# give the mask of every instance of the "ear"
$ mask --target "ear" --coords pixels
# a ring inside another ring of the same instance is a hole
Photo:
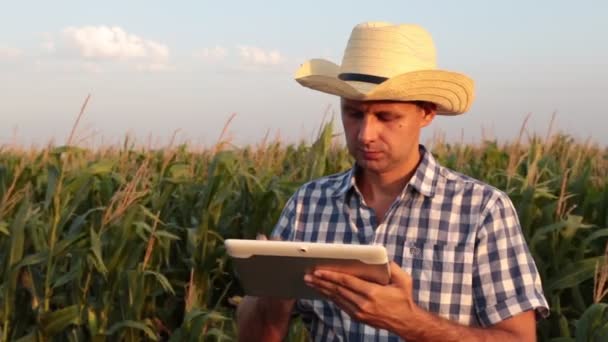
[[[435,103],[427,103],[422,107],[423,113],[423,119],[422,117],[420,128],[425,127],[429,125],[433,120],[435,117],[437,112]]]

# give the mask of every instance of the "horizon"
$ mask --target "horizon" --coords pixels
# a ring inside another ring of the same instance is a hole
[[[146,151],[181,148],[185,147],[187,151],[196,152],[219,149],[241,149],[249,147],[258,147],[278,143],[284,146],[301,144],[312,145],[320,136],[322,129],[329,124],[333,126],[332,144],[339,147],[346,147],[345,139],[335,120],[325,120],[310,136],[295,140],[283,140],[279,131],[273,135],[269,130],[259,141],[241,143],[235,142],[230,130],[230,126],[235,114],[227,120],[223,129],[219,132],[215,141],[209,144],[203,144],[179,135],[180,130],[175,130],[172,135],[164,139],[150,134],[146,137],[138,137],[130,131],[111,142],[80,133],[76,122],[72,128],[74,132],[66,136],[63,143],[54,138],[42,143],[31,142],[29,145],[23,144],[13,137],[13,141],[0,142],[0,150],[18,150],[23,149],[38,151],[52,148],[71,147],[93,151],[100,151],[116,148],[121,149],[128,145],[132,150],[141,149]],[[471,146],[476,147],[494,143],[501,148],[514,144],[524,147],[535,142],[551,143],[554,138],[568,138],[576,145],[583,145],[590,148],[608,149],[608,144],[603,144],[591,138],[581,139],[573,136],[562,130],[556,130],[554,126],[548,126],[546,132],[529,131],[528,126],[530,116],[523,120],[518,136],[502,139],[497,138],[492,131],[481,128],[481,138],[467,140],[463,133],[459,139],[446,139],[446,132],[436,130],[431,134],[421,136],[420,144],[432,148],[437,145],[449,144],[457,146]]]

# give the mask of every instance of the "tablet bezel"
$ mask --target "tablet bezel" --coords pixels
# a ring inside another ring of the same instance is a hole
[[[306,285],[303,280],[304,275],[311,272],[315,269],[328,269],[351,274],[365,280],[381,284],[387,284],[390,280],[390,272],[387,253],[385,247],[381,245],[365,245],[286,241],[229,239],[224,241],[228,254],[233,260],[237,275],[247,295],[286,298],[313,299],[323,299],[322,295]]]

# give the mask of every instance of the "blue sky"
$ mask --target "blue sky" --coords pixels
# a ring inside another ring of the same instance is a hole
[[[292,79],[296,67],[308,58],[324,57],[339,63],[352,26],[365,21],[421,24],[434,36],[440,68],[466,73],[476,81],[476,102],[467,114],[457,117],[440,117],[425,131],[423,139],[429,139],[440,131],[449,140],[479,141],[483,135],[507,139],[516,137],[526,115],[531,112],[530,129],[544,134],[552,114],[557,112],[556,127],[583,140],[588,137],[608,145],[606,110],[603,101],[608,93],[608,2],[604,1],[379,1],[105,1],[96,3],[80,1],[24,1],[4,2],[0,14],[0,143],[41,144],[53,138],[59,143],[64,142],[82,102],[89,92],[92,97],[79,131],[83,144],[117,143],[128,132],[139,140],[162,144],[179,128],[178,139],[206,145],[214,143],[231,113],[237,113],[230,127],[230,137],[238,144],[259,142],[268,131],[289,141],[312,137],[325,116],[333,114],[338,118],[337,98],[301,87]],[[121,44],[107,44],[113,39]]]

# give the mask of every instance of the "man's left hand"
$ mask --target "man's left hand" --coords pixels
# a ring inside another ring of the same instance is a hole
[[[377,328],[392,330],[409,322],[414,328],[416,312],[419,310],[413,299],[412,290],[412,277],[398,265],[391,261],[390,267],[391,277],[390,283],[386,285],[381,285],[363,280],[348,274],[325,270],[315,270],[312,274],[306,275],[304,279],[307,285],[319,291],[352,317],[357,320]]]

